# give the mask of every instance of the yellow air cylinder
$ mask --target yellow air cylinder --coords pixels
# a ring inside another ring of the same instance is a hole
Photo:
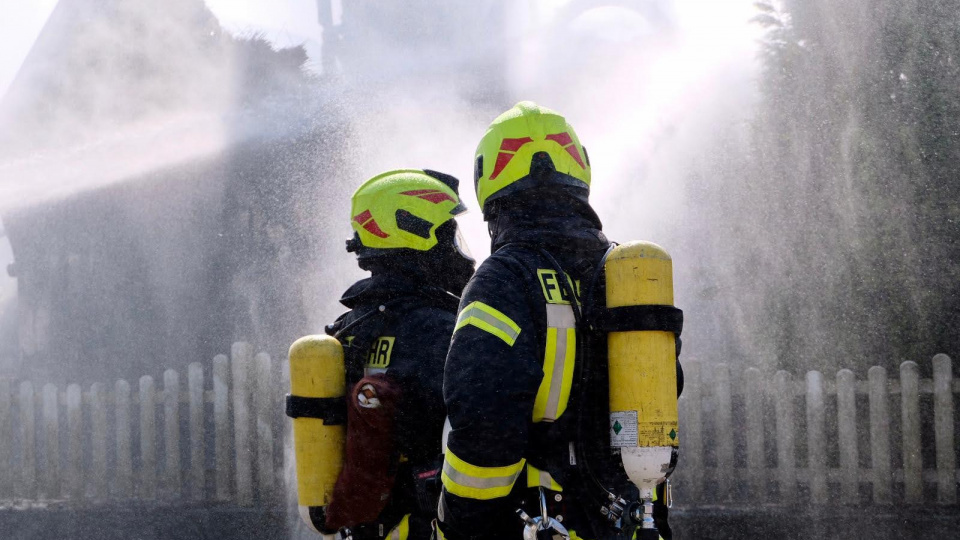
[[[321,418],[299,417],[293,419],[293,432],[299,509],[302,519],[314,530],[322,534],[324,530],[324,515],[323,508],[331,502],[335,484],[342,468],[345,443],[345,425],[327,425]],[[324,335],[309,335],[301,338],[292,344],[289,351],[291,395],[308,398],[342,398],[345,393],[345,370],[343,348],[336,338]]]
[[[641,497],[649,499],[656,484],[662,480],[670,462],[672,449],[678,446],[678,415],[675,335],[668,331],[637,331],[609,332],[608,337],[610,422],[611,446],[619,449],[625,469],[632,482],[641,490]],[[605,266],[607,308],[646,305],[673,305],[673,281],[671,257],[663,248],[653,243],[636,241],[617,246],[608,257]]]

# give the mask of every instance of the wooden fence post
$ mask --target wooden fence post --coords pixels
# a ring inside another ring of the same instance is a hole
[[[891,470],[890,435],[887,374],[885,368],[875,365],[868,370],[870,422],[871,467],[873,478],[873,499],[876,504],[888,504],[892,503],[891,486]]]
[[[231,352],[231,368],[233,388],[232,396],[234,427],[234,447],[236,494],[237,503],[242,506],[251,505],[253,501],[252,480],[252,471],[250,425],[251,419],[249,407],[250,402],[249,373],[252,361],[252,347],[246,343],[239,342],[232,345]]]
[[[91,471],[89,476],[94,499],[103,500],[106,496],[107,457],[108,435],[106,396],[103,384],[95,382],[90,388],[91,434]]]
[[[21,457],[22,455],[20,494],[23,499],[32,499],[36,497],[37,464],[36,457],[35,401],[33,384],[29,381],[21,381],[19,388],[19,412],[21,432]]]
[[[0,456],[20,456],[20,461],[0,459],[0,500],[45,498],[102,499],[107,496],[156,498],[158,486],[165,488],[164,496],[184,496],[179,413],[181,398],[189,404],[190,497],[198,501],[205,497],[206,481],[205,402],[212,397],[214,415],[217,498],[245,506],[278,498],[277,437],[288,434],[289,422],[280,423],[280,394],[270,356],[264,353],[254,355],[250,344],[238,343],[231,348],[232,359],[220,354],[213,361],[213,390],[205,393],[203,367],[196,362],[187,367],[187,394],[180,394],[180,373],[166,369],[160,397],[150,376],[139,379],[140,466],[134,478],[132,447],[131,397],[129,384],[121,380],[115,385],[116,469],[109,472],[111,439],[106,389],[101,383],[91,385],[88,399],[77,384],[69,384],[62,395],[52,383],[36,393],[30,380],[12,386],[10,379],[0,379]],[[718,501],[729,500],[741,491],[736,484],[748,483],[750,501],[767,499],[768,484],[776,479],[783,504],[795,503],[797,494],[795,402],[802,388],[783,370],[768,381],[755,367],[744,370],[741,389],[733,390],[729,365],[713,365],[711,404],[717,467],[704,467],[702,365],[685,363],[686,388],[681,403],[682,462],[677,478],[687,500],[704,497],[704,474],[716,480]],[[839,483],[838,499],[845,505],[858,504],[862,482],[871,482],[874,504],[889,504],[893,498],[889,405],[890,388],[886,370],[877,366],[868,369],[867,384],[860,388],[855,373],[845,368],[836,373],[838,469],[828,469],[825,402],[828,383],[817,370],[805,375],[808,470],[799,482],[808,484],[814,504],[829,503],[828,480]],[[900,364],[900,378],[904,503],[923,503],[924,483],[936,478],[938,504],[955,505],[958,500],[954,401],[957,393],[950,357],[939,353],[933,359],[933,379],[920,381],[918,365],[910,361]],[[932,395],[936,466],[928,460],[926,471],[921,455],[920,394]],[[865,389],[869,398],[869,472],[860,466],[860,447],[857,432],[868,419],[858,418],[857,401]],[[767,394],[776,417],[777,470],[769,470],[764,450]],[[738,478],[736,468],[738,436],[743,437],[747,469]],[[163,479],[158,484],[157,436],[164,437]],[[157,399],[162,399],[164,418],[161,434],[157,425]],[[744,419],[734,419],[734,405],[743,395]],[[284,448],[284,465],[293,464]],[[84,446],[89,436],[89,454]]]
[[[51,499],[58,498],[60,494],[60,458],[59,425],[58,390],[54,384],[48,383],[42,389],[45,461],[44,466],[44,494],[46,498]]]
[[[163,399],[164,415],[165,482],[168,494],[175,498],[179,498],[181,491],[180,452],[180,429],[179,406],[180,396],[179,373],[169,368],[163,373],[164,381]]]
[[[954,408],[952,366],[951,358],[944,354],[938,354],[933,359],[934,407],[934,420],[936,452],[937,486],[937,495],[938,503],[948,505],[955,504],[957,500],[956,462],[954,442]]]
[[[715,432],[717,439],[717,458],[718,464],[728,464],[732,466],[720,466],[716,468],[718,499],[723,500],[729,500],[733,493],[734,476],[732,464],[734,463],[734,447],[732,419],[732,403],[730,372],[728,364],[718,364],[715,368],[713,373],[715,394]]]
[[[797,495],[794,413],[795,408],[794,403],[795,392],[791,375],[787,372],[782,370],[775,373],[775,385],[778,398],[774,400],[775,405],[779,482],[779,492],[782,503],[791,503],[795,501]]]
[[[139,381],[140,399],[140,443],[141,463],[140,486],[141,496],[145,499],[155,499],[157,494],[156,431],[156,396],[154,380],[149,376],[142,376]]]
[[[294,447],[292,429],[292,423],[288,417],[283,416],[282,421],[283,453],[282,457],[283,461],[283,471],[282,475],[283,483],[283,488],[285,492],[287,504],[296,504],[296,497],[295,460],[293,448]],[[285,356],[281,364],[280,388],[283,394],[290,392],[290,370],[288,357]]]
[[[133,479],[132,464],[132,430],[130,409],[131,405],[131,389],[129,383],[124,380],[118,380],[115,384],[115,401],[116,447],[116,480],[117,496],[121,498],[129,498],[132,494]]]
[[[841,369],[836,376],[839,454],[841,471],[841,502],[848,504],[854,504],[859,502],[859,454],[857,436],[856,405],[856,376],[850,369]]]
[[[701,413],[702,409],[701,392],[701,365],[697,362],[684,362],[683,367],[685,383],[680,405],[680,410],[683,415],[683,422],[680,427],[680,452],[682,464],[678,465],[678,470],[692,500],[699,500],[703,490],[703,461],[702,426]]]
[[[902,425],[902,445],[905,495],[905,503],[922,503],[922,466],[919,403],[919,372],[918,365],[910,360],[900,364]]]
[[[205,481],[204,421],[204,378],[202,366],[197,361],[188,366],[189,431],[190,437],[190,461],[191,495],[194,500],[202,500],[204,495]]]
[[[271,361],[270,356],[264,353],[258,353],[255,359],[255,393],[254,397],[256,413],[258,483],[262,499],[273,497],[275,489],[275,472],[273,464],[273,420],[278,411],[280,401],[275,393],[273,382]]]
[[[0,500],[12,499],[14,495],[13,486],[13,438],[12,400],[10,379],[0,378],[0,457],[0,478]]]
[[[79,384],[70,384],[67,388],[66,398],[68,430],[67,451],[66,490],[70,497],[76,499],[82,498],[84,494],[83,471],[83,437],[82,414],[82,392]]]
[[[806,409],[807,427],[808,473],[811,497],[815,504],[827,504],[826,463],[826,456],[824,426],[825,415],[824,406],[823,375],[818,371],[809,371],[806,377]]]
[[[225,355],[218,355],[214,358],[213,366],[214,409],[215,435],[216,496],[219,501],[229,499],[231,490],[231,461],[229,431],[229,361]]]
[[[753,499],[758,502],[766,501],[766,472],[764,464],[763,401],[765,390],[760,371],[751,367],[746,370],[744,374],[745,383],[744,388],[746,412],[747,458],[748,475],[750,486],[750,492]]]

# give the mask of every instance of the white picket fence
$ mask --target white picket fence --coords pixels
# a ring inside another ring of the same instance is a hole
[[[796,502],[858,504],[922,503],[957,504],[957,478],[954,403],[960,388],[960,380],[953,380],[951,358],[940,353],[932,359],[933,380],[919,378],[920,367],[913,360],[901,363],[898,380],[890,379],[884,367],[870,367],[866,380],[858,380],[854,372],[842,368],[831,381],[815,370],[807,373],[801,382],[783,370],[766,376],[754,367],[733,375],[727,365],[702,366],[690,361],[683,364],[687,383],[681,401],[681,458],[675,480],[679,501],[699,503],[721,502],[790,503]]]
[[[126,380],[117,380],[111,389],[97,382],[86,391],[76,384],[69,384],[64,391],[50,383],[37,390],[29,380],[13,384],[8,380],[0,380],[0,501],[69,500],[100,501],[112,499],[231,501],[247,507],[257,501],[279,500],[278,480],[283,477],[282,440],[282,370],[264,353],[256,354],[248,343],[234,343],[230,358],[218,354],[212,361],[212,381],[207,380],[200,362],[187,366],[185,388],[179,371],[165,370],[160,390],[151,376],[141,376],[134,391]]]
[[[289,383],[285,360],[277,363],[245,343],[235,343],[230,356],[218,355],[208,367],[193,362],[182,374],[174,369],[163,372],[161,389],[150,376],[141,377],[135,390],[123,379],[108,388],[104,384],[36,387],[29,381],[0,380],[0,506],[9,501],[63,501],[92,503],[127,499],[209,501],[247,506],[257,503],[284,504],[290,456],[283,442],[289,438],[289,423],[282,413],[282,397]],[[951,359],[942,354],[933,358],[933,380],[920,378],[917,363],[903,362],[898,379],[890,379],[882,367],[871,367],[865,380],[859,380],[851,370],[840,370],[832,381],[813,371],[800,382],[784,371],[766,376],[756,368],[734,373],[728,366],[685,362],[686,386],[681,401],[681,460],[674,479],[678,504],[719,503],[906,503],[937,502],[947,505],[957,504],[956,440],[954,434],[954,396],[960,392],[960,381],[952,378]],[[932,425],[932,435],[921,430]]]

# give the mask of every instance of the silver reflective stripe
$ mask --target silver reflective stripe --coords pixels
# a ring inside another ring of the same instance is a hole
[[[445,461],[443,467],[443,472],[455,483],[465,487],[480,489],[484,489],[508,487],[512,486],[522,470],[522,467],[518,467],[517,473],[511,475],[485,478],[474,477],[462,473],[456,470],[450,463]]]
[[[539,476],[538,481],[540,486],[549,489],[553,487],[552,479],[551,475],[547,471],[539,470]]]
[[[572,308],[569,304],[546,304],[547,326],[557,328],[575,328],[575,317]]]
[[[575,333],[568,330],[575,328],[575,317],[571,306],[564,304],[546,304],[548,332],[555,332],[556,337],[554,355],[553,367],[549,392],[543,420],[549,422],[555,421],[559,417],[560,399],[564,383],[571,385],[572,381],[564,381],[564,375],[566,360],[568,352],[568,347],[575,347]],[[572,338],[568,344],[568,333]]]
[[[568,329],[564,328],[552,328],[547,331],[552,331],[556,333],[556,345],[554,356],[553,372],[551,378],[551,383],[546,408],[544,414],[544,421],[553,421],[557,419],[559,406],[560,396],[563,384],[563,376],[567,351],[567,337]]]
[[[515,341],[520,333],[511,327],[480,308],[473,307],[462,312],[458,318],[457,327],[468,318],[475,318],[484,322],[498,329]]]
[[[537,468],[529,465],[527,467],[527,487],[533,487],[536,485],[555,491],[562,491],[562,487],[552,477],[549,472]]]

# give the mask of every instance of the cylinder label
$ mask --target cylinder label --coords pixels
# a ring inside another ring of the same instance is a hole
[[[626,447],[636,447],[638,443],[638,420],[637,411],[610,412],[610,435],[611,447],[619,448]]]

